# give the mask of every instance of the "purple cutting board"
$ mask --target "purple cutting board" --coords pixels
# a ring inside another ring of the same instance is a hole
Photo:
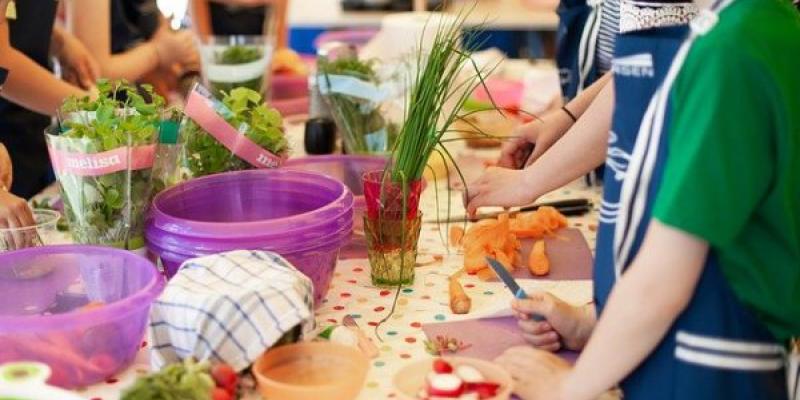
[[[492,361],[510,347],[527,345],[515,318],[511,316],[505,317],[485,318],[451,322],[425,324],[421,327],[430,341],[437,336],[446,336],[459,339],[470,347],[458,352],[458,356],[472,357],[485,360]],[[579,353],[572,351],[561,351],[556,353],[570,363],[574,363]]]
[[[522,239],[521,258],[522,265],[517,265],[513,275],[516,279],[530,279],[528,278],[555,280],[579,280],[592,279],[593,271],[593,255],[585,238],[579,229],[573,228],[566,228],[556,232],[555,236],[544,239],[546,243],[546,251],[551,267],[550,273],[542,277],[536,277],[532,275],[527,267],[527,262],[534,240],[530,239]]]
[[[546,243],[546,253],[550,262],[550,274],[543,276],[533,276],[527,267],[527,261],[534,241],[530,239],[521,239],[520,259],[521,265],[517,265],[512,275],[517,279],[569,280],[587,280],[592,278],[593,270],[593,256],[586,240],[580,230],[573,228],[566,228],[558,231],[555,236],[544,239]],[[500,280],[496,276],[494,281]]]

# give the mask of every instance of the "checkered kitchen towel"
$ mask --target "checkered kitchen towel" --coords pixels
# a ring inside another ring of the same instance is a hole
[[[163,293],[154,304],[150,316],[149,340],[152,346],[151,365],[155,370],[188,357],[200,360],[208,359],[229,364],[238,371],[245,369],[287,332],[301,323],[304,335],[313,329],[313,287],[311,281],[280,256],[274,253],[261,251],[235,251],[187,260],[177,274],[169,281]]]

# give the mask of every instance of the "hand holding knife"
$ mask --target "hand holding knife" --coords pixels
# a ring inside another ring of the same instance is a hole
[[[489,265],[517,299],[525,299],[528,297],[526,293],[519,285],[506,268],[498,261],[490,257],[485,257]],[[544,317],[538,314],[534,314],[530,317],[536,321],[543,321]]]

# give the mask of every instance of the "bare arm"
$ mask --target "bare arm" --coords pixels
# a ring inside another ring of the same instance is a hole
[[[478,207],[487,206],[513,207],[526,205],[531,203],[541,196],[570,182],[583,175],[602,163],[606,154],[608,136],[613,112],[614,96],[613,85],[604,84],[598,95],[580,118],[564,136],[560,139],[532,165],[522,170],[496,167],[489,168],[479,179],[469,184],[466,196],[467,212],[474,215]]]
[[[9,45],[9,28],[5,19],[5,7],[8,1],[2,1],[0,5],[1,14],[0,21],[0,59],[3,67],[10,71],[2,92],[2,97],[31,110],[47,115],[53,115],[66,97],[73,95],[86,95],[87,93],[58,79],[48,70],[40,66],[24,54]]]
[[[607,306],[575,367],[562,383],[561,399],[592,399],[615,385],[640,364],[661,340],[675,320],[690,302],[702,271],[709,247],[707,242],[684,232],[661,223],[654,219],[650,224],[642,247],[634,261],[612,290]]]
[[[155,45],[150,41],[137,46],[125,52],[113,55],[111,51],[110,20],[110,0],[69,0],[67,4],[67,27],[89,50],[96,58],[100,66],[102,77],[113,79],[121,78],[135,81],[147,73],[157,68],[159,64],[159,56]]]
[[[614,85],[604,85],[595,99],[569,131],[529,167],[525,169],[527,181],[536,192],[535,198],[565,185],[589,172],[593,169],[602,164],[606,156],[608,136],[612,121],[614,101]]]

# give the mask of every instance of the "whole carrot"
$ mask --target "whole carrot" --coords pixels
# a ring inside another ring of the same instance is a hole
[[[449,298],[451,311],[455,314],[465,314],[469,313],[471,306],[471,299],[465,292],[458,279],[460,272],[449,277]]]
[[[532,274],[536,276],[548,275],[550,269],[550,263],[546,253],[545,241],[541,240],[537,240],[534,244],[528,259],[528,267]]]

